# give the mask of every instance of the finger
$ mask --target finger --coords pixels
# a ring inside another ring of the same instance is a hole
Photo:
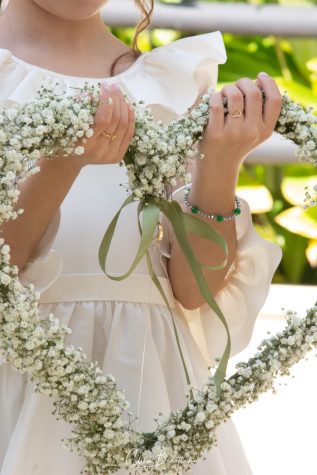
[[[110,124],[106,129],[105,131],[110,134],[115,134],[115,132],[118,126],[120,120],[121,112],[121,107],[120,102],[123,95],[122,94],[119,88],[113,84],[110,87],[112,95],[113,101],[113,108],[112,119]]]
[[[121,146],[122,142],[125,138],[126,130],[128,126],[129,117],[128,110],[128,105],[122,93],[117,91],[118,95],[119,115],[119,120],[116,129],[112,129],[112,131],[107,130],[107,133],[110,133],[114,135],[114,139],[109,138],[102,135],[100,139],[101,143],[101,147],[103,147],[105,143],[105,140],[107,140],[108,149],[107,150],[107,155],[106,159],[107,163],[115,163],[122,159]]]
[[[245,119],[251,121],[263,122],[262,113],[262,94],[259,88],[251,79],[247,78],[242,78],[235,82],[236,85],[244,95],[244,104]]]
[[[227,107],[228,113],[225,117],[225,126],[226,124],[230,125],[232,122],[237,120],[237,118],[231,116],[230,114],[234,115],[239,114],[239,110],[242,115],[239,119],[243,119],[243,115],[245,106],[243,93],[241,91],[237,86],[233,85],[225,85],[221,91],[222,97],[227,97]]]
[[[273,129],[275,126],[280,114],[282,103],[282,97],[279,89],[275,81],[270,76],[265,73],[259,73],[256,80],[256,84],[262,89],[264,90],[265,98],[263,109],[263,120],[265,124]]]
[[[114,95],[108,85],[102,83],[101,88],[101,92],[99,105],[96,112],[95,117],[95,123],[94,127],[95,137],[99,136],[102,132],[108,128],[112,121],[112,117],[114,106]],[[112,102],[109,104],[107,99],[111,99]]]
[[[210,99],[210,118],[209,122],[208,127],[211,127],[212,132],[215,134],[223,130],[224,124],[225,123],[224,112],[223,97],[220,92],[215,92]]]
[[[118,154],[119,149],[125,133],[128,126],[128,122],[129,118],[128,113],[128,105],[122,93],[120,93],[118,102],[120,109],[119,113],[120,115],[118,123],[116,128],[113,133],[116,137],[116,138],[112,143],[113,149],[112,149],[114,154]]]
[[[119,153],[121,157],[125,154],[132,139],[134,135],[135,129],[135,115],[134,110],[132,106],[128,106],[128,124],[122,141],[120,146]]]

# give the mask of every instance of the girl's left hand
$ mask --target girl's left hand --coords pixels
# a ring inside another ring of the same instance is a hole
[[[281,111],[282,97],[276,82],[267,74],[259,73],[255,82],[248,78],[241,78],[232,85],[227,85],[219,92],[214,93],[211,98],[210,119],[202,139],[198,144],[199,151],[205,154],[207,160],[197,160],[202,168],[208,167],[214,163],[218,166],[220,161],[222,167],[232,168],[239,167],[247,155],[262,142],[269,138],[273,132]],[[231,114],[236,108],[242,112],[241,117],[233,117],[229,114],[225,116],[223,100],[227,96],[227,109]],[[260,88],[264,90],[265,98],[264,106],[262,104],[262,94]]]

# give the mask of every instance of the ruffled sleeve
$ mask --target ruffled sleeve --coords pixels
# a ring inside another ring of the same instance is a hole
[[[226,277],[225,284],[219,292],[214,296],[227,321],[231,338],[231,357],[243,350],[250,341],[256,319],[267,297],[273,276],[282,258],[282,250],[278,245],[263,238],[255,231],[249,206],[245,199],[241,199],[241,214],[236,217],[237,247],[236,257]],[[184,316],[190,328],[191,333],[205,359],[208,366],[215,366],[215,357],[222,356],[225,349],[227,338],[223,325],[213,310],[205,303],[200,308],[193,310],[185,309],[177,299],[175,299],[178,309]],[[161,255],[161,261],[167,277],[167,260],[170,256],[170,249],[172,232],[168,223],[166,227],[166,234],[158,247]],[[183,186],[173,194],[174,197],[183,192]]]
[[[226,51],[221,31],[214,32],[183,38],[164,46],[155,48],[150,52],[144,54],[139,68],[123,76],[120,81],[135,101],[142,100],[150,107],[155,119],[167,122],[180,115],[184,114],[195,101],[201,90],[210,86],[216,86],[218,75],[218,65],[226,62],[227,58]]]

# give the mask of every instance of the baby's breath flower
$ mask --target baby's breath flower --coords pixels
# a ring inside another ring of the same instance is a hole
[[[254,356],[247,361],[239,363],[234,374],[222,383],[218,392],[211,373],[201,390],[190,386],[186,394],[187,402],[186,407],[158,417],[156,430],[150,433],[141,433],[135,428],[127,411],[130,405],[111,374],[104,375],[96,362],[89,363],[83,350],[67,344],[64,338],[72,332],[51,313],[43,320],[38,309],[40,296],[33,284],[24,287],[18,279],[18,267],[10,265],[10,247],[0,237],[0,349],[5,359],[19,372],[28,373],[35,384],[35,391],[50,396],[54,405],[54,414],[73,426],[72,437],[62,441],[66,448],[76,451],[88,461],[83,473],[103,475],[127,468],[126,461],[136,468],[135,474],[145,472],[137,463],[140,457],[153,462],[151,469],[154,474],[179,473],[179,458],[183,459],[181,469],[186,471],[207,451],[217,444],[216,430],[218,426],[228,420],[234,411],[256,400],[260,394],[274,388],[274,378],[289,373],[289,369],[317,344],[317,304],[307,311],[307,316],[301,320],[293,310],[286,313],[287,325],[284,330],[262,342]],[[100,84],[93,86],[84,85],[80,98],[67,97],[62,83],[54,86],[43,86],[34,101],[6,109],[0,109],[0,223],[16,218],[23,211],[15,209],[19,194],[16,186],[40,169],[34,162],[43,155],[49,159],[58,153],[80,155],[84,152],[85,141],[93,136],[94,116],[99,102]],[[195,148],[208,121],[210,95],[214,92],[211,88],[197,107],[184,116],[167,125],[154,121],[150,111],[140,103],[135,105],[136,131],[125,159],[129,184],[136,200],[149,196],[165,197],[165,185],[174,185],[179,177],[188,182],[191,178],[187,171],[188,161],[193,158],[205,159]],[[317,165],[317,142],[316,119],[309,108],[305,111],[284,94],[282,111],[276,129],[299,145],[298,157]],[[306,196],[310,207],[317,204],[317,183]],[[160,456],[160,464],[155,463]]]

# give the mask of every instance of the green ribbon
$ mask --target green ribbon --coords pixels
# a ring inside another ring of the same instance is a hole
[[[120,281],[126,279],[134,270],[144,256],[146,256],[150,277],[158,289],[171,314],[175,335],[186,377],[186,381],[190,386],[190,380],[181,348],[173,315],[170,305],[158,278],[154,271],[148,250],[151,245],[156,228],[160,221],[160,211],[164,214],[171,223],[175,236],[184,254],[196,280],[202,295],[209,306],[214,311],[225,327],[227,335],[227,345],[213,377],[215,385],[218,391],[225,377],[231,348],[231,342],[229,330],[225,317],[209,289],[208,284],[203,273],[202,268],[214,270],[225,268],[227,261],[228,251],[226,241],[223,236],[214,229],[211,224],[203,221],[197,217],[183,211],[177,201],[150,197],[145,201],[140,201],[138,208],[138,223],[141,240],[135,257],[128,271],[120,276],[112,276],[106,270],[106,261],[115,229],[122,210],[135,201],[132,193],[124,202],[110,223],[105,233],[99,248],[99,262],[102,270],[110,279]],[[223,249],[226,256],[223,263],[212,266],[201,263],[197,260],[188,238],[188,233],[196,234],[208,240],[216,243]],[[143,226],[140,225],[140,215],[143,210]]]

